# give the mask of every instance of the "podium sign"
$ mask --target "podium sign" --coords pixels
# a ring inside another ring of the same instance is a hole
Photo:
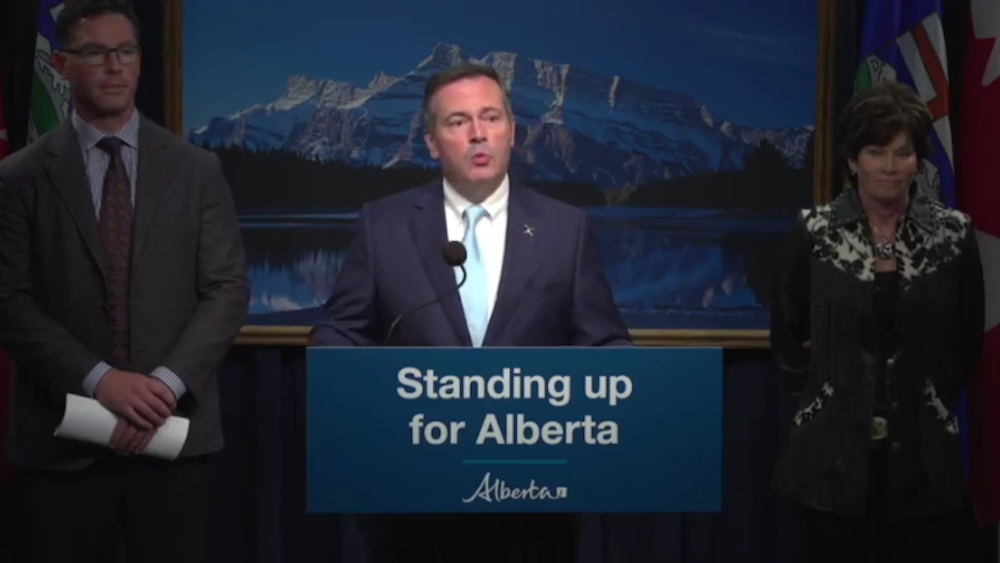
[[[550,512],[716,512],[721,505],[721,462],[722,350],[716,349],[608,348],[566,348],[310,348],[307,353],[307,508],[314,513]]]

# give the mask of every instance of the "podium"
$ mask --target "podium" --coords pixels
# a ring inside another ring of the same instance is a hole
[[[307,350],[307,510],[311,513],[365,514],[370,513],[586,512],[719,512],[721,505],[722,399],[722,350],[702,348],[350,348],[316,347]]]

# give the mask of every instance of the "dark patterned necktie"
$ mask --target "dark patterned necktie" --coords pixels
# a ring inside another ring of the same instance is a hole
[[[129,298],[133,210],[130,181],[121,156],[122,141],[116,137],[108,137],[98,142],[97,146],[109,154],[110,160],[104,181],[99,226],[100,238],[108,276],[108,312],[113,338],[112,360],[117,368],[126,369],[130,361]]]

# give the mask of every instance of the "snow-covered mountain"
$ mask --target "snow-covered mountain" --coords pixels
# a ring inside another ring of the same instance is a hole
[[[604,189],[630,188],[652,181],[698,173],[742,168],[744,156],[764,138],[776,146],[795,167],[801,166],[812,127],[756,129],[717,120],[706,106],[687,94],[646,86],[619,76],[605,76],[582,69],[524,57],[512,52],[493,52],[477,60],[454,45],[441,43],[411,72],[400,78],[379,73],[363,88],[351,83],[297,76],[290,78],[283,96],[271,103],[249,107],[226,117],[216,117],[189,132],[188,141],[205,146],[238,145],[250,150],[290,149],[307,158],[387,167],[416,165],[435,166],[423,142],[421,103],[426,80],[438,70],[463,62],[480,62],[495,68],[508,87],[517,121],[516,149],[512,168],[521,179],[596,183]]]

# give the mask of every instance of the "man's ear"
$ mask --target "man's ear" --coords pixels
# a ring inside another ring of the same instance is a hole
[[[436,140],[431,132],[425,132],[424,137],[425,143],[432,158],[437,159],[440,157],[440,152],[437,145]]]

